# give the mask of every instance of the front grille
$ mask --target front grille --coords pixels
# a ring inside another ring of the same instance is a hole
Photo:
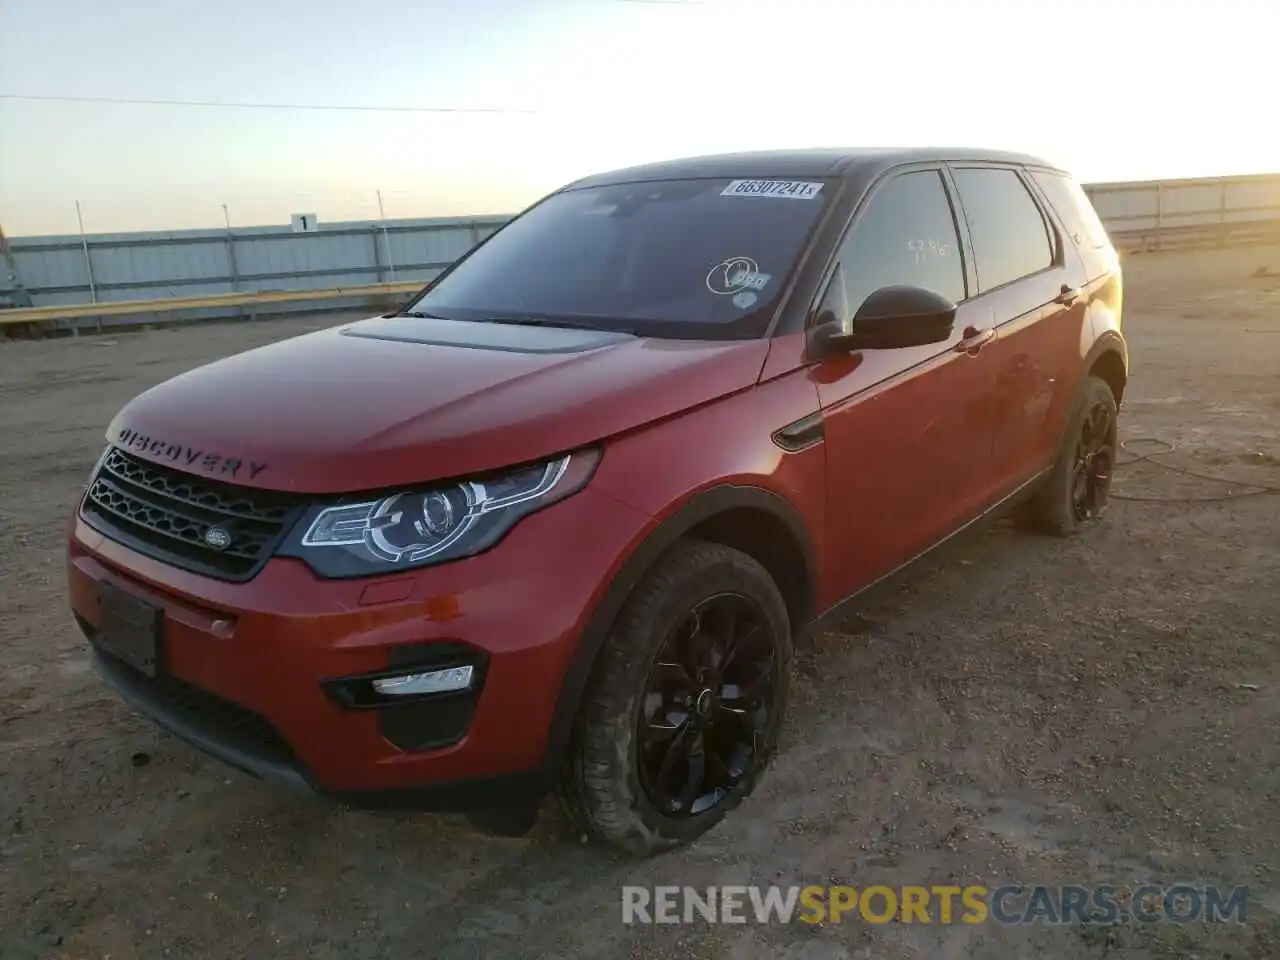
[[[272,553],[305,504],[300,498],[288,494],[258,490],[210,480],[146,461],[112,446],[89,484],[81,511],[86,521],[102,532],[147,555],[184,568],[228,580],[244,581],[255,575]],[[203,536],[212,527],[220,527],[230,535],[230,544],[221,550],[207,544]]]

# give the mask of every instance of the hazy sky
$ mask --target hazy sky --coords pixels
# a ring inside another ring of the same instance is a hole
[[[454,114],[192,107],[0,99],[0,223],[10,235],[75,232],[77,198],[89,231],[221,226],[225,203],[233,224],[285,223],[292,212],[315,212],[324,221],[375,217],[381,188],[388,218],[513,211],[566,180],[594,170],[671,156],[741,149],[827,145],[979,145],[1042,153],[1089,181],[1280,171],[1273,19],[1262,0],[873,0],[342,0],[0,0],[0,94],[290,104],[508,109],[530,113]]]

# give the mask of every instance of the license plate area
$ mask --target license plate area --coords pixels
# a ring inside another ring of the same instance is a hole
[[[98,587],[99,625],[96,641],[104,650],[149,676],[156,677],[162,670],[162,654],[163,610],[109,583],[101,582]]]

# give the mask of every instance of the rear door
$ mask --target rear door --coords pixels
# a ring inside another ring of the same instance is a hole
[[[1065,244],[1056,223],[1048,216],[1019,168],[992,165],[952,166],[950,170],[969,230],[978,286],[976,301],[990,309],[998,336],[990,352],[994,361],[995,399],[991,454],[991,500],[1012,492],[1051,463],[1058,443],[1065,407],[1072,400],[1072,355],[1078,356],[1086,314],[1082,296],[1083,270],[1074,248]]]
[[[1046,204],[1057,216],[1067,245],[1077,252],[1084,269],[1084,281],[1082,290],[1090,336],[1095,337],[1104,331],[1119,329],[1123,302],[1123,280],[1119,256],[1086,193],[1070,175],[1056,170],[1034,169],[1029,171],[1033,185],[1039,189]],[[1073,384],[1086,372],[1082,366],[1087,352],[1082,348],[1078,355],[1079,365],[1063,379]]]
[[[868,350],[824,360],[812,369],[824,417],[828,475],[829,566],[844,594],[854,591],[907,561],[956,528],[980,509],[988,479],[994,373],[989,351],[994,338],[989,310],[966,303],[968,284],[954,207],[940,167],[892,174],[871,189],[843,239],[817,313],[830,309],[847,325],[868,295],[881,287],[900,284],[929,289],[961,304],[952,337],[946,342],[903,349]]]

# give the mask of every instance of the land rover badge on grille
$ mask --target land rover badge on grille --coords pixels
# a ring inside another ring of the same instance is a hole
[[[226,549],[231,545],[232,537],[229,531],[223,527],[219,526],[211,526],[204,531],[202,538],[205,545],[215,550],[221,551]]]

